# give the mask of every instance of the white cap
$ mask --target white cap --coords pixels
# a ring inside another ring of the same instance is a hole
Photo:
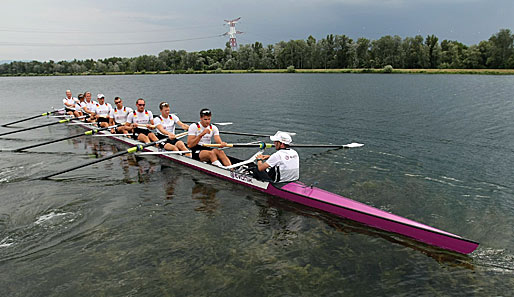
[[[292,138],[288,133],[280,131],[277,131],[275,135],[271,136],[270,135],[270,140],[273,141],[278,141],[287,145],[291,143],[292,142]]]
[[[106,97],[102,94],[98,94],[97,97],[97,99],[104,98]]]

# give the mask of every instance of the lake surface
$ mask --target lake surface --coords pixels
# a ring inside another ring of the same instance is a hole
[[[254,191],[154,157],[123,156],[46,181],[31,179],[127,148],[122,145],[100,137],[80,138],[37,148],[25,153],[12,153],[10,149],[83,132],[79,127],[52,126],[0,137],[0,291],[2,296],[345,296],[482,296],[511,295],[514,288],[514,76],[318,74],[233,74],[229,75],[169,75],[0,78],[0,124],[61,107],[65,89],[72,89],[74,96],[87,90],[105,94],[109,103],[118,95],[132,108],[137,98],[146,98],[148,108],[158,115],[158,103],[166,100],[183,121],[197,121],[199,109],[209,107],[213,112],[213,121],[235,123],[225,130],[273,134],[277,130],[296,132],[295,143],[365,143],[363,148],[344,150],[298,149],[301,159],[301,181],[479,242],[479,248],[468,256],[460,256]],[[223,135],[226,142],[248,142],[262,139]],[[233,149],[228,153],[247,158],[254,151]],[[55,120],[43,118],[15,126],[26,127]]]

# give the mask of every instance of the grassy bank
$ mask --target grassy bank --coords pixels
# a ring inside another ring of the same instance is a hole
[[[290,68],[286,69],[268,69],[234,70],[212,70],[194,71],[190,70],[168,71],[152,71],[130,72],[108,72],[96,73],[92,72],[68,74],[64,73],[48,74],[35,74],[31,73],[15,75],[0,75],[4,77],[19,76],[74,76],[97,75],[135,75],[158,74],[219,74],[242,73],[360,73],[395,74],[467,74],[490,75],[514,75],[514,69],[295,69]]]

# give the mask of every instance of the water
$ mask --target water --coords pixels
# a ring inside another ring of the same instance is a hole
[[[124,146],[102,138],[80,138],[35,149],[27,153],[11,153],[9,149],[80,133],[81,128],[52,126],[0,138],[0,288],[3,296],[153,296],[160,295],[183,296],[298,296],[441,295],[474,296],[509,295],[514,287],[514,186],[513,161],[514,76],[297,74],[180,75],[0,78],[0,124],[47,111],[52,106],[60,106],[66,89],[71,89],[75,95],[86,90],[105,94],[108,102],[118,95],[131,107],[139,96],[147,99],[147,107],[157,114],[159,101],[167,100],[183,121],[195,121],[202,107],[212,108],[215,121],[236,123],[225,130],[273,134],[277,130],[297,132],[296,143],[365,143],[363,148],[344,150],[301,149],[301,179],[305,182],[365,203],[480,242],[479,248],[469,256],[460,256],[256,192],[153,157],[125,156],[69,173],[49,181],[33,181],[34,177],[57,171],[121,150]],[[260,139],[238,136],[222,135],[226,142],[246,142]],[[233,149],[230,153],[240,157],[249,157],[253,151]],[[16,127],[25,127],[50,120],[39,119]]]

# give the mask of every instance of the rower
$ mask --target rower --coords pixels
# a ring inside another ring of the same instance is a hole
[[[91,122],[94,121],[94,117],[95,113],[94,114],[95,107],[97,102],[93,101],[91,98],[91,92],[87,91],[84,93],[84,97],[86,106],[82,108],[83,112],[89,115],[90,115],[89,119],[87,120]]]
[[[154,123],[156,127],[158,134],[156,135],[159,139],[163,139],[167,138],[166,142],[158,144],[160,147],[166,150],[171,151],[186,151],[188,150],[183,142],[177,139],[175,135],[175,125],[177,124],[185,130],[189,130],[189,126],[180,121],[179,117],[174,114],[170,114],[170,108],[168,102],[160,102],[159,107],[162,114],[154,119]],[[190,153],[185,156],[191,157]]]
[[[269,137],[273,142],[277,151],[271,155],[258,155],[256,158],[257,166],[254,172],[255,177],[265,181],[280,182],[285,182],[294,181],[299,179],[299,156],[297,152],[289,147],[292,141],[291,137],[288,133],[279,131],[274,135]]]
[[[226,143],[222,141],[219,135],[219,131],[216,126],[211,124],[211,111],[205,108],[200,111],[200,121],[189,126],[188,133],[187,145],[192,152],[192,158],[201,161],[208,161],[212,164],[218,166],[222,165],[227,166],[231,165],[231,161],[222,150],[202,146],[202,144],[210,144],[213,137],[215,142],[222,145],[220,146],[225,148]]]
[[[97,96],[98,102],[96,103],[94,108],[95,116],[96,121],[99,127],[108,127],[109,123],[109,115],[112,109],[112,107],[110,103],[105,103],[105,98],[103,94],[98,94]]]
[[[84,95],[79,93],[78,98],[79,101],[75,103],[75,110],[73,113],[73,114],[75,117],[79,117],[83,116],[83,109],[86,105],[84,99]],[[83,120],[82,118],[81,120]]]
[[[109,116],[109,126],[113,126],[117,124],[126,124],[128,115],[133,112],[132,108],[123,106],[123,100],[119,97],[115,97],[114,100],[115,108],[111,109]],[[125,125],[121,125],[117,127],[112,129],[111,128],[111,133],[127,134],[133,130]]]
[[[151,111],[145,109],[145,99],[139,98],[136,102],[136,110],[135,110],[127,116],[127,121],[125,124],[126,127],[133,128],[133,134],[139,141],[147,143],[151,141],[153,142],[158,140],[154,133],[152,133],[150,129],[154,129],[153,115]]]
[[[78,99],[73,97],[72,98],[72,94],[70,90],[66,90],[66,96],[63,100],[64,107],[67,114],[72,115],[74,114],[76,102],[78,102]]]

